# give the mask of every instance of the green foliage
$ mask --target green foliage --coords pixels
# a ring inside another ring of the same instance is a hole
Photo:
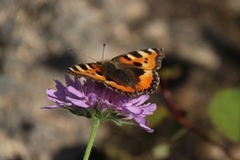
[[[153,115],[148,116],[148,118],[147,118],[149,121],[148,126],[153,127],[153,128],[158,125],[159,125],[162,120],[168,115],[168,113],[167,109],[163,106],[158,106]]]
[[[235,142],[239,142],[240,140],[240,89],[227,89],[217,93],[214,97],[210,105],[209,110],[208,112],[212,121],[218,130],[231,140]]]

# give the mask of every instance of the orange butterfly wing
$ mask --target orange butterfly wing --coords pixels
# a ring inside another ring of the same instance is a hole
[[[90,63],[86,64],[78,64],[72,67],[69,67],[67,70],[67,72],[75,76],[76,77],[86,76],[98,81],[105,81],[106,79],[102,74],[100,68],[100,64],[96,63]]]
[[[131,78],[137,77],[137,80],[135,80],[135,88],[128,94],[137,96],[146,93],[146,94],[150,94],[156,91],[158,87],[160,82],[160,78],[157,71],[161,66],[162,60],[165,56],[161,48],[150,48],[148,49],[135,51],[127,53],[128,54],[118,56],[112,59],[112,61],[117,63],[118,62],[123,64],[127,66],[126,68],[134,73],[134,76]]]
[[[165,56],[162,49],[160,48],[149,48],[149,49],[134,51],[127,53],[128,54],[118,56],[112,59],[112,61],[120,62],[126,64],[130,65],[133,67],[142,68],[140,69],[147,70],[156,70],[160,69],[162,60]]]

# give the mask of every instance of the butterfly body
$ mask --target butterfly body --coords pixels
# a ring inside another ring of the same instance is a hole
[[[129,53],[117,56],[110,60],[105,61],[101,62],[84,64],[78,64],[74,66],[67,69],[67,72],[74,75],[74,76],[79,77],[83,76],[91,78],[96,81],[102,82],[106,86],[109,88],[124,94],[135,97],[144,94],[150,94],[156,91],[158,87],[160,82],[160,78],[158,74],[157,70],[159,70],[161,66],[161,62],[164,57],[163,51],[158,48],[148,48],[150,49],[129,52]]]

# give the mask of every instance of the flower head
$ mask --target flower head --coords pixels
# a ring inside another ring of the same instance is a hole
[[[112,120],[116,122],[127,121],[132,120],[148,132],[153,132],[153,130],[146,125],[148,121],[145,116],[153,114],[156,108],[156,104],[150,103],[144,103],[149,99],[149,95],[142,95],[138,97],[128,97],[107,88],[101,83],[93,81],[90,79],[82,77],[81,79],[75,78],[73,81],[69,76],[65,75],[66,87],[59,81],[55,79],[56,86],[56,90],[52,89],[47,89],[46,91],[48,98],[56,104],[50,106],[42,107],[42,109],[49,109],[61,107],[69,110],[73,113],[80,116],[84,116],[88,118],[97,118],[103,120]]]

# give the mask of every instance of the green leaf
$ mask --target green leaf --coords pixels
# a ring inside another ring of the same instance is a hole
[[[153,115],[147,116],[147,118],[149,121],[148,126],[152,128],[153,128],[161,123],[162,120],[169,114],[166,108],[167,107],[162,106],[158,106]]]
[[[240,141],[240,89],[227,89],[217,93],[213,99],[210,105],[208,112],[212,121],[220,132],[221,132],[232,141],[236,142]]]

